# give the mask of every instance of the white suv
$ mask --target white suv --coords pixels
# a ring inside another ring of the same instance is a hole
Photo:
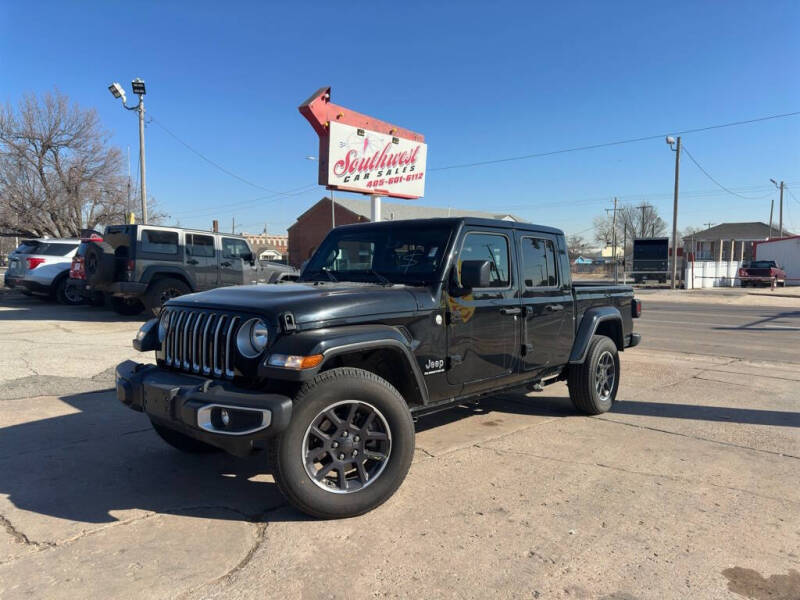
[[[43,295],[53,298],[66,305],[75,305],[83,303],[83,297],[74,290],[67,286],[69,271],[73,257],[80,243],[80,239],[45,239],[24,240],[9,256],[9,262],[4,281],[5,287],[16,288],[29,295]]]

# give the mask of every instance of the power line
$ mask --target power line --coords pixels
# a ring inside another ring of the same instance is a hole
[[[247,179],[233,172],[211,159],[184,141],[154,117],[151,115],[149,119],[182,145],[206,162],[224,173],[252,187],[275,194],[281,195],[285,193],[262,186]]]
[[[194,216],[206,216],[216,214],[223,211],[232,209],[241,210],[255,205],[268,200],[276,200],[279,196],[283,198],[299,196],[308,192],[313,188],[317,188],[318,184],[311,184],[283,192],[262,196],[249,200],[235,202],[233,203],[221,204],[216,208],[212,209],[200,207],[199,210],[206,210],[207,212],[196,213],[198,209],[194,209],[187,211],[180,211],[172,215],[190,214]]]
[[[772,193],[758,197],[750,197],[739,194],[731,190],[723,185],[707,172],[692,155],[688,150],[684,144],[682,149],[690,159],[700,170],[707,177],[719,187],[730,194],[748,200],[757,200],[766,198],[772,196]]]
[[[773,115],[751,119],[685,130],[639,137],[609,142],[581,146],[551,151],[536,153],[504,158],[430,168],[429,171],[438,171],[474,167],[500,163],[544,157],[573,152],[589,150],[663,138],[667,135],[681,135],[737,126],[770,120],[800,115],[800,111]]]

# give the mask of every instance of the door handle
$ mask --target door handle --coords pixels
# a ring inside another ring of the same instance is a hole
[[[564,310],[564,306],[559,304],[550,304],[545,306],[546,310],[548,310],[552,312],[556,312]]]
[[[188,264],[193,265],[197,265],[199,261],[195,259],[190,259],[186,261],[187,263]]]
[[[501,308],[500,310],[501,314],[506,315],[517,315],[521,314],[522,310],[518,307],[513,307],[515,308]]]
[[[220,265],[226,267],[230,267],[232,263],[228,261],[224,261],[220,263]]]

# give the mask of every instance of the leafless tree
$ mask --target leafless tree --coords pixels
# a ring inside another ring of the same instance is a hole
[[[32,94],[26,95],[15,109],[10,105],[0,108],[0,231],[11,235],[66,237],[79,235],[81,228],[95,228],[100,225],[124,222],[129,203],[127,179],[123,174],[120,149],[108,145],[109,134],[102,129],[95,111],[83,109],[56,90],[41,97]]]
[[[619,212],[617,218],[620,224],[624,238],[626,233],[629,241],[635,238],[645,238],[658,237],[666,235],[667,227],[663,219],[659,216],[656,208],[651,205],[632,205],[628,204],[623,206]]]
[[[590,248],[589,245],[582,236],[576,235],[571,235],[567,237],[567,241],[568,255],[571,262],[576,258],[588,252]]]

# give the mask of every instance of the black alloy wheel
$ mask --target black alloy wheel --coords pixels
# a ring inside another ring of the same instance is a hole
[[[354,400],[345,400],[322,410],[307,428],[303,443],[303,456],[306,472],[315,484],[328,491],[336,493],[353,493],[366,487],[378,479],[386,467],[391,451],[391,433],[384,415],[374,406],[368,403]]]

